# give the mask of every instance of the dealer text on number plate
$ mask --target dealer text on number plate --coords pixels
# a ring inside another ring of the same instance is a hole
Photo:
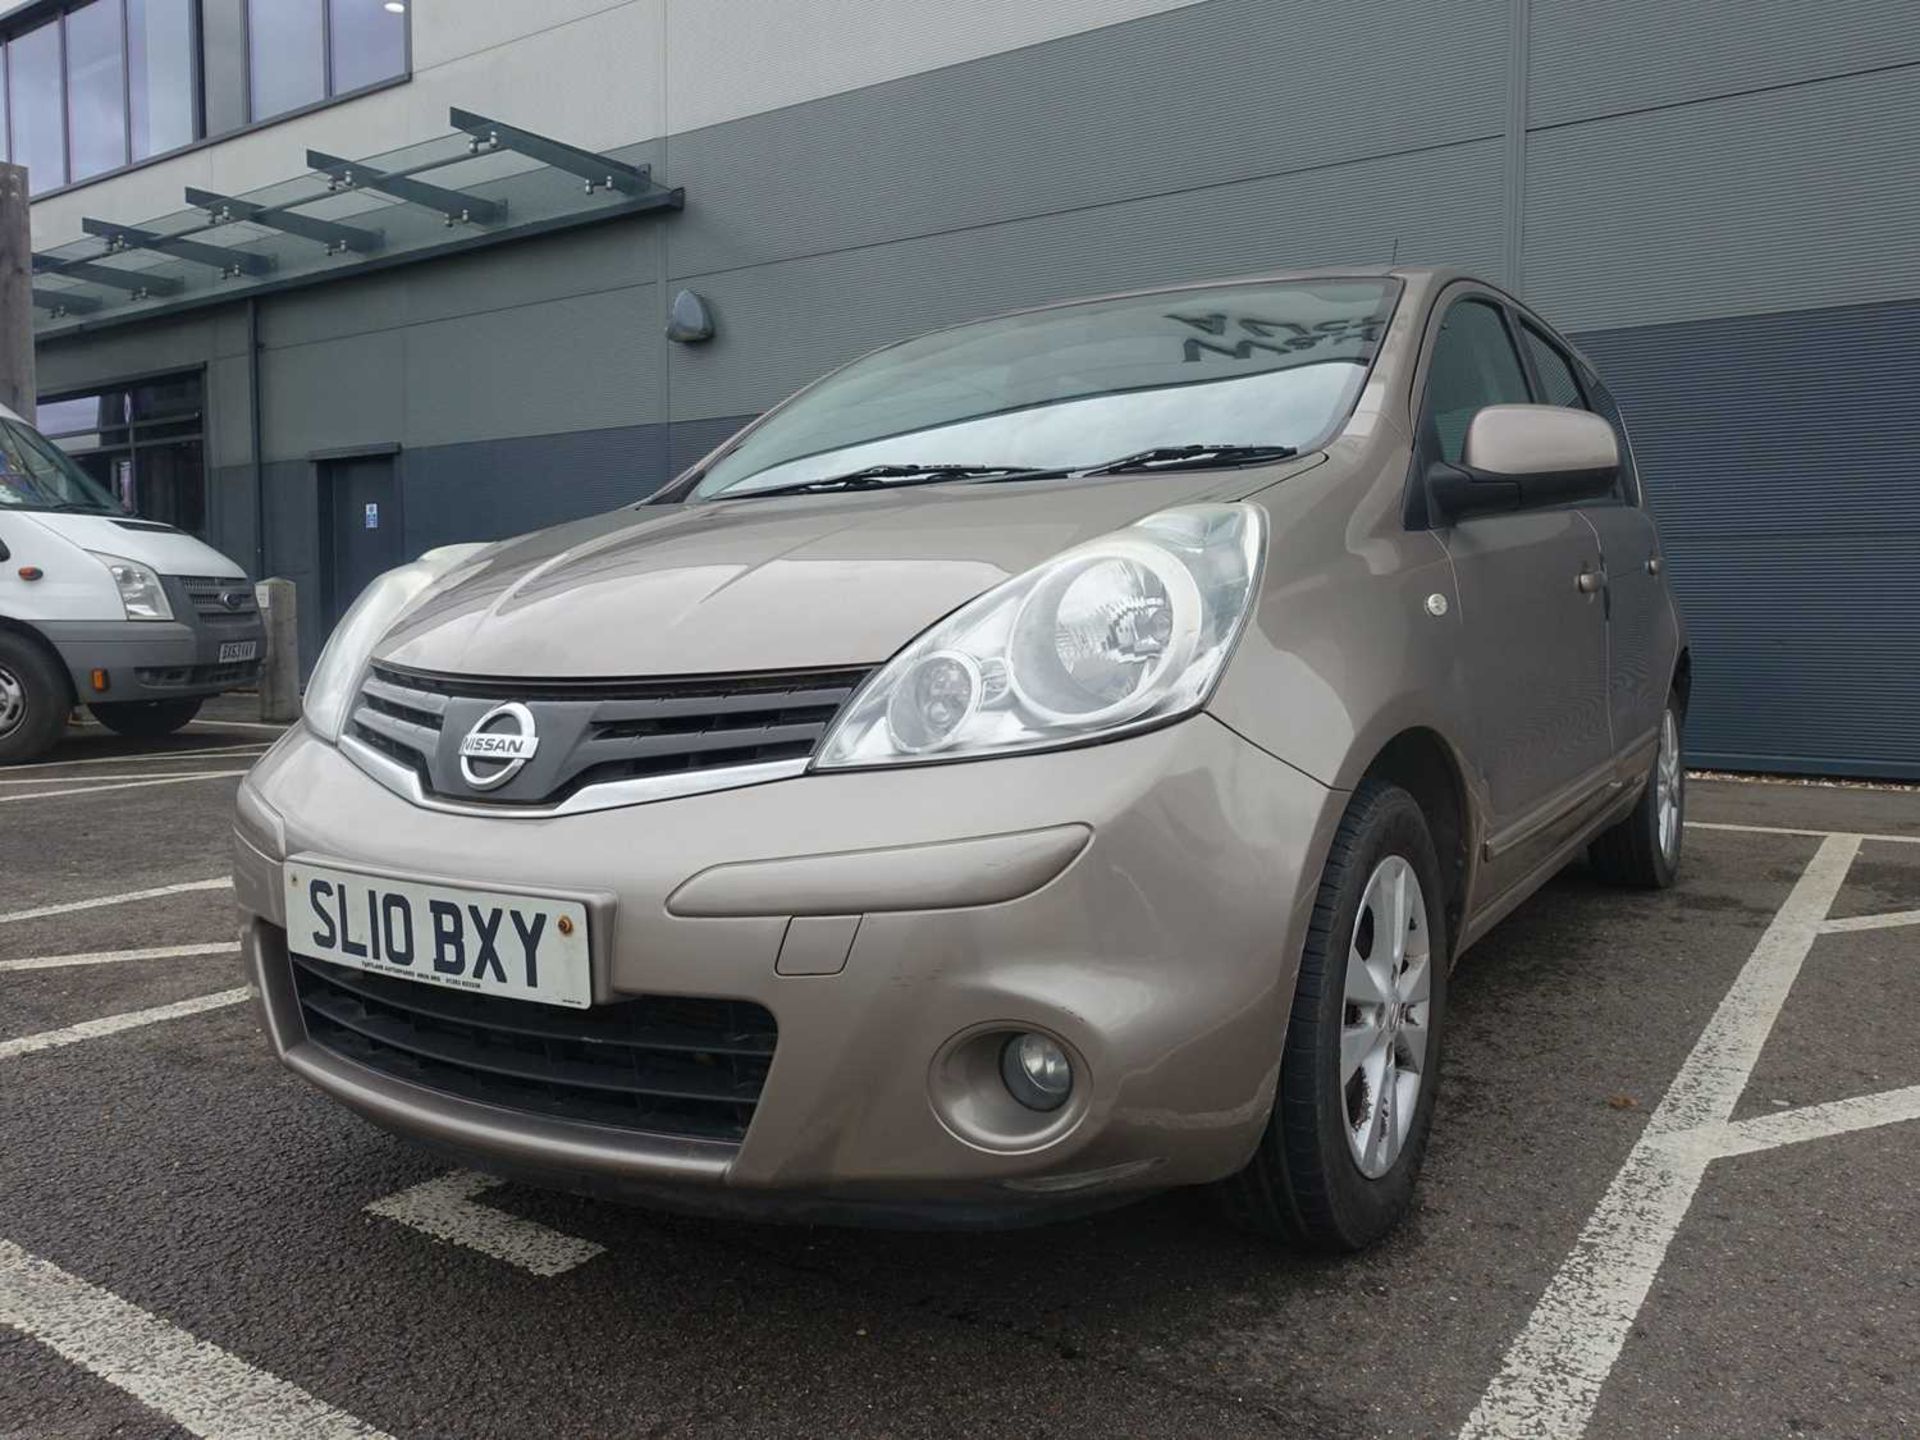
[[[586,909],[583,903],[367,876],[294,860],[288,863],[288,946],[294,953],[368,971],[483,994],[579,1008],[591,1005],[591,986]]]

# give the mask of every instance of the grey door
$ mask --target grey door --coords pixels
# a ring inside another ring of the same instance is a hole
[[[393,455],[373,455],[321,461],[322,502],[330,531],[326,588],[328,632],[372,578],[404,561],[396,478]]]
[[[1488,901],[1535,871],[1585,817],[1597,789],[1611,779],[1612,748],[1607,696],[1606,624],[1600,587],[1579,577],[1600,572],[1601,559],[1595,531],[1575,508],[1479,515],[1437,530],[1454,563],[1461,605],[1467,681],[1474,708],[1473,762],[1482,774],[1490,809],[1478,901]],[[1471,417],[1486,404],[1531,402],[1529,384],[1504,309],[1486,299],[1466,299],[1448,308],[1429,363],[1422,428],[1422,462],[1459,463]]]

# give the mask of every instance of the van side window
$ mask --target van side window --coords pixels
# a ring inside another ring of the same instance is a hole
[[[1559,348],[1529,325],[1522,324],[1523,339],[1541,387],[1540,403],[1579,409],[1587,408],[1582,390],[1570,364]]]
[[[1440,459],[1457,464],[1462,458],[1467,430],[1475,413],[1486,405],[1531,402],[1527,379],[1500,310],[1490,304],[1472,299],[1455,303],[1446,313],[1431,359],[1426,389],[1428,418],[1436,432]]]

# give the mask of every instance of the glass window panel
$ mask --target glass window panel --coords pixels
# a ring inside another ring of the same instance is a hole
[[[1581,390],[1568,361],[1551,342],[1528,325],[1523,327],[1523,337],[1542,387],[1541,402],[1552,405],[1573,408],[1585,408]]]
[[[200,535],[206,529],[206,477],[201,441],[193,441],[137,449],[134,455],[132,492],[139,515]]]
[[[133,159],[143,159],[187,144],[196,138],[196,123],[193,0],[127,0],[128,66]]]
[[[202,0],[201,8],[204,115],[205,135],[221,135],[244,126],[247,121],[247,90],[244,0]]]
[[[128,159],[122,0],[93,0],[67,13],[66,58],[71,173],[76,181],[125,165]]]
[[[1462,457],[1466,434],[1473,416],[1485,405],[1530,402],[1527,380],[1500,312],[1484,302],[1465,301],[1454,304],[1447,312],[1431,358],[1427,386],[1427,410],[1438,432],[1442,460],[1457,464]]]
[[[39,400],[37,407],[36,425],[44,436],[55,437],[98,431],[104,423],[112,423],[118,418],[105,408],[106,396],[94,394],[54,400]]]
[[[251,119],[258,121],[325,99],[325,44],[322,0],[248,0]]]
[[[39,193],[67,183],[62,96],[60,23],[57,19],[13,37],[6,48],[11,88],[9,98],[13,163],[27,167],[31,192]]]
[[[388,7],[387,0],[329,0],[329,18],[331,30],[332,93],[339,94],[403,74],[406,68],[406,17],[404,5],[397,13]]]

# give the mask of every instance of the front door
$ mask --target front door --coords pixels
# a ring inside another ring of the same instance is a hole
[[[372,578],[404,561],[393,455],[371,455],[321,461],[321,497],[328,522],[330,545],[326,560],[326,621],[328,633]]]
[[[1594,530],[1576,508],[1469,517],[1435,531],[1453,560],[1460,600],[1467,685],[1475,717],[1473,762],[1483,778],[1490,812],[1475,903],[1486,903],[1529,876],[1569,838],[1611,779],[1612,748],[1607,693],[1607,637],[1600,549]],[[1470,419],[1485,405],[1533,401],[1505,308],[1489,296],[1455,301],[1446,312],[1428,365],[1421,461],[1460,462]]]

